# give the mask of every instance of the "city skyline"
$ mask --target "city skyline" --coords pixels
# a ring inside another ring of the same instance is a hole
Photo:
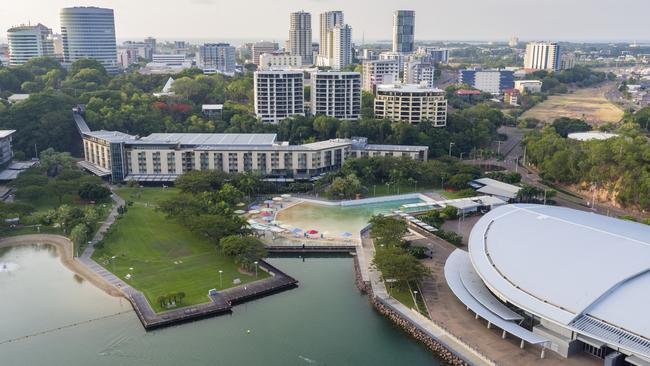
[[[1,23],[4,27],[1,38],[6,43],[6,30],[15,25],[41,23],[60,33],[59,10],[68,6],[97,6],[115,9],[116,32],[118,40],[137,39],[151,36],[164,40],[184,39],[195,40],[269,40],[282,41],[288,38],[289,13],[302,10],[312,13],[312,29],[318,29],[318,13],[340,9],[345,13],[346,22],[355,29],[354,42],[390,41],[392,29],[392,15],[395,10],[414,10],[416,14],[415,40],[420,41],[430,40],[505,41],[514,34],[524,41],[528,40],[649,42],[650,38],[644,18],[650,5],[640,0],[622,0],[614,7],[608,6],[605,0],[590,1],[589,7],[579,4],[550,0],[542,7],[536,7],[532,1],[493,0],[472,2],[470,6],[474,11],[467,12],[468,4],[430,3],[408,0],[397,3],[384,0],[352,4],[339,0],[306,0],[298,1],[281,0],[270,7],[260,1],[242,3],[213,0],[192,0],[180,8],[175,6],[161,6],[160,2],[149,0],[130,2],[123,0],[92,0],[83,2],[64,0],[41,1],[37,0],[26,0],[5,9]],[[156,8],[157,17],[149,17],[152,7]],[[533,15],[538,25],[532,27],[530,20]],[[317,41],[319,32],[312,32],[313,41]],[[520,12],[528,5],[534,12]],[[241,21],[242,15],[249,20]]]

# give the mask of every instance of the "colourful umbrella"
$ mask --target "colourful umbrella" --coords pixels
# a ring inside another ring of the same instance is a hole
[[[268,217],[273,215],[272,214],[271,212],[262,212],[262,214],[260,214],[264,217]]]
[[[314,235],[319,233],[318,232],[317,230],[312,230],[314,229],[307,231],[306,233],[310,235]]]
[[[343,235],[341,236],[346,237],[351,237],[353,234],[349,232],[345,232],[341,234]]]

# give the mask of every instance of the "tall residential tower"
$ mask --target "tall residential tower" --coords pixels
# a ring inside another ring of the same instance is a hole
[[[415,16],[415,12],[410,10],[396,10],[393,15],[393,36],[392,51],[402,53],[410,53],[414,51],[414,38]]]
[[[334,28],[335,26],[339,26],[344,24],[344,16],[342,11],[328,11],[330,12],[320,13],[320,36],[319,40],[320,42],[319,55],[324,58],[331,58],[333,50],[332,51],[333,46],[330,37],[330,33]]]
[[[313,60],[312,38],[311,19],[311,14],[303,11],[290,13],[290,22],[289,41],[288,45],[290,54],[301,56],[303,64],[308,65],[312,64]]]
[[[560,69],[560,47],[557,43],[541,42],[532,42],[527,44],[524,60],[524,69],[539,70],[556,71]]]

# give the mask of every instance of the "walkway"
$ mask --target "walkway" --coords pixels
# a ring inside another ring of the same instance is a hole
[[[408,308],[404,305],[390,296],[381,277],[381,273],[371,266],[371,262],[374,255],[374,246],[367,232],[361,235],[362,241],[362,246],[358,252],[360,266],[362,277],[366,275],[372,288],[373,294],[378,300],[399,314],[425,333],[442,344],[448,349],[471,365],[495,365],[491,361],[466,345],[460,340],[440,326],[416,311]],[[365,264],[362,264],[361,258],[363,257]]]
[[[438,237],[422,239],[433,253],[433,258],[422,262],[432,270],[432,276],[421,282],[420,288],[430,313],[432,320],[457,337],[464,343],[493,360],[499,365],[511,366],[532,365],[548,365],[552,366],[561,365],[578,366],[597,365],[602,364],[602,360],[598,360],[585,354],[581,354],[568,359],[564,359],[552,352],[546,352],[544,359],[540,359],[541,348],[529,345],[523,349],[519,349],[520,341],[513,337],[509,337],[505,340],[501,338],[502,332],[498,328],[487,329],[487,322],[475,319],[475,314],[467,309],[456,297],[449,288],[445,280],[444,271],[444,265],[448,256],[457,248]]]

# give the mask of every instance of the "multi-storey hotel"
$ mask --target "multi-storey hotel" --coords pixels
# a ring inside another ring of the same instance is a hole
[[[21,65],[33,58],[47,56],[54,57],[54,47],[51,29],[39,23],[34,26],[28,25],[24,25],[11,28],[7,31],[7,36],[9,44],[9,51],[10,57],[9,66],[15,66]]]
[[[361,104],[361,74],[357,72],[315,72],[311,74],[311,111],[313,115],[325,115],[344,120],[356,120],[360,118]]]
[[[429,88],[422,85],[405,84],[403,85],[398,84],[394,85],[381,85],[377,86],[374,108],[376,118],[384,118],[396,121],[405,122],[413,124],[424,123],[430,123],[435,127],[442,127],[446,126],[447,116],[447,103],[445,91],[435,88]]]
[[[302,71],[270,70],[266,71],[256,71],[254,74],[254,105],[256,116],[264,122],[277,123],[286,118],[297,115],[304,115],[304,99],[303,78],[304,76]]]
[[[308,179],[321,173],[337,169],[349,158],[381,156],[403,156],[423,161],[427,159],[428,147],[422,146],[373,145],[364,138],[344,139],[336,139],[299,145],[291,145],[287,142],[276,142],[276,134],[202,134],[180,133],[174,134],[156,133],[142,138],[115,131],[82,131],[85,160],[79,164],[86,169],[100,176],[109,176],[115,182],[132,180],[142,182],[166,182],[173,181],[182,174],[194,170],[215,170],[230,173],[256,172],[268,178],[299,179]]]

